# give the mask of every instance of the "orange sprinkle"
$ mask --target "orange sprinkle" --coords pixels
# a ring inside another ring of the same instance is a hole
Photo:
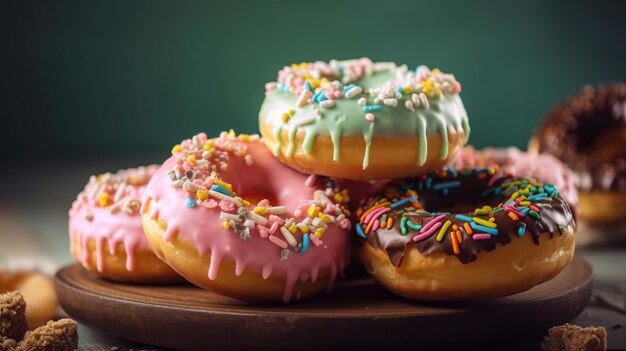
[[[394,221],[392,217],[389,217],[387,221],[387,229],[389,229],[389,230],[393,228]]]
[[[375,221],[373,218],[368,224],[365,230],[365,234],[369,234],[370,230],[371,232],[371,228],[372,228]]]
[[[488,176],[487,175],[486,173],[482,173],[478,174],[477,178],[480,179],[484,179]]]
[[[468,235],[472,235],[473,233],[471,226],[467,222],[463,224],[464,229],[465,227],[466,232]]]
[[[518,221],[519,219],[519,217],[513,212],[508,212],[508,216],[514,221]]]
[[[462,243],[463,241],[462,234],[460,230],[457,230],[455,231],[458,243]]]
[[[368,214],[370,213],[377,208],[390,205],[390,202],[383,202],[385,203],[378,204],[371,207],[360,216],[360,223],[363,223]]]
[[[458,244],[456,235],[455,235],[451,232],[450,231],[450,236],[453,248],[453,250],[456,255],[460,254],[459,244],[458,246]]]
[[[454,231],[458,231],[459,229],[458,225],[454,224],[452,227]]]
[[[363,212],[363,208],[361,207],[359,207],[356,212],[356,216],[359,217],[360,217]]]

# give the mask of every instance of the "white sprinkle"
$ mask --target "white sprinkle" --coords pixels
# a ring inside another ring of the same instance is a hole
[[[406,101],[405,102],[405,107],[407,110],[414,111],[414,107],[412,102],[408,100]]]
[[[325,222],[318,217],[315,217],[312,222],[313,226],[320,227],[327,229],[328,227]]]
[[[304,89],[299,96],[296,102],[297,107],[303,107],[308,103],[308,99],[312,97],[312,93],[307,89]]]
[[[92,194],[92,199],[96,199],[99,194],[100,191],[103,185],[103,182],[99,182],[96,184],[96,188],[95,188],[93,193]]]
[[[383,102],[385,105],[393,107],[397,106],[397,99],[391,98],[386,98],[388,99],[384,99]]]
[[[245,154],[244,160],[247,166],[251,166],[253,164],[253,160],[251,155],[247,154],[246,156]]]
[[[421,104],[419,97],[419,95],[414,93],[411,97],[412,102],[415,107],[419,107]]]
[[[419,96],[420,101],[422,106],[427,109],[429,108],[429,103],[427,98],[425,94],[424,93],[420,93]]]
[[[205,159],[199,159],[197,160],[196,161],[196,166],[203,166],[209,164],[209,161]]]
[[[273,207],[268,207],[266,208],[266,212],[269,214],[283,214],[287,213],[287,209],[286,206],[275,206]]]
[[[126,187],[126,183],[124,182],[122,182],[119,186],[115,194],[114,199],[113,201],[116,202],[120,201],[125,192]]]
[[[308,225],[306,226],[311,225],[312,219],[310,217],[306,217],[301,223],[306,225]]]
[[[358,105],[361,106],[365,106],[367,102],[366,98],[362,97],[363,98],[360,98],[357,102]]]
[[[346,92],[345,96],[348,98],[352,98],[362,93],[363,91],[363,89],[359,86],[355,86]]]
[[[172,184],[173,186],[179,188],[177,187],[182,187],[183,183],[184,185],[184,180],[180,179],[175,181]]]
[[[247,219],[245,220],[243,225],[249,228],[254,228],[255,222],[251,220]]]
[[[183,190],[197,192],[195,191],[201,190],[205,190],[207,189],[189,180],[185,180],[185,181],[182,186]]]
[[[268,220],[265,217],[261,216],[254,212],[250,211],[246,213],[246,218],[251,220],[257,223],[258,224],[263,225],[267,224]]]
[[[332,100],[325,100],[321,102],[320,101],[320,106],[324,107],[325,108],[331,108],[335,106],[335,102]]]
[[[220,219],[225,220],[231,221],[235,223],[240,223],[241,221],[241,219],[236,215],[230,214],[225,212],[221,212],[220,217]]]
[[[339,223],[345,219],[345,214],[342,213],[336,217],[336,222],[340,222]]]
[[[283,236],[289,244],[293,247],[297,246],[297,242],[293,235],[292,235],[286,227],[282,226],[281,228],[280,226],[280,231]]]

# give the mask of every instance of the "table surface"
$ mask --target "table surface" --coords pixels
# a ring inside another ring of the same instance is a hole
[[[90,175],[140,164],[131,159],[122,159],[110,160],[105,159],[96,161],[72,160],[42,161],[8,165],[0,174],[0,243],[0,266],[29,266],[34,260],[53,274],[55,268],[74,262],[68,251],[69,244],[67,233],[67,212],[72,202],[81,190]],[[594,292],[591,304],[572,322],[582,326],[602,326],[607,328],[609,349],[626,349],[626,247],[614,246],[610,247],[577,249],[577,254],[587,260],[594,268]],[[109,336],[80,324],[80,350],[99,350],[156,349],[149,346],[133,344]],[[539,340],[516,341],[506,347],[519,350],[537,349]]]

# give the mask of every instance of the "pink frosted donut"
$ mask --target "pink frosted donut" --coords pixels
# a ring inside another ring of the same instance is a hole
[[[348,263],[351,225],[344,205],[349,201],[347,191],[342,189],[330,178],[304,175],[285,166],[272,155],[256,135],[250,136],[223,132],[219,138],[209,139],[203,132],[174,146],[171,156],[156,173],[148,185],[143,197],[144,205],[141,211],[145,233],[155,252],[173,268],[192,283],[220,294],[247,301],[261,302],[288,301],[294,299],[307,298],[332,287],[336,277]]]
[[[498,165],[518,177],[531,178],[544,183],[553,182],[575,213],[578,203],[578,193],[572,172],[557,159],[551,155],[545,154],[536,154],[523,152],[514,147],[504,148],[486,148],[481,151],[477,151],[471,146],[465,146],[457,155],[450,165],[459,169],[479,167],[486,167]]]
[[[69,213],[70,252],[83,266],[97,275],[118,281],[139,282],[168,282],[182,279],[172,269],[154,255],[143,232],[140,213],[140,198],[148,181],[159,167],[154,165],[135,169],[121,170],[116,173],[107,173],[91,177],[84,189],[73,203]]]

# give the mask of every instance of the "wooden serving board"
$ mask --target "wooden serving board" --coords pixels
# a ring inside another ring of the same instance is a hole
[[[56,285],[61,305],[69,315],[84,323],[111,335],[142,343],[176,349],[332,349],[347,348],[372,349],[406,347],[410,348],[465,346],[488,343],[495,344],[542,337],[549,327],[569,322],[582,311],[590,299],[592,270],[584,260],[576,257],[568,267],[555,278],[526,292],[498,299],[449,303],[415,302],[393,295],[377,285],[368,276],[341,280],[332,293],[312,300],[285,305],[255,305],[220,296],[190,285],[164,286],[126,285],[97,279],[77,265],[66,267],[57,273]]]

